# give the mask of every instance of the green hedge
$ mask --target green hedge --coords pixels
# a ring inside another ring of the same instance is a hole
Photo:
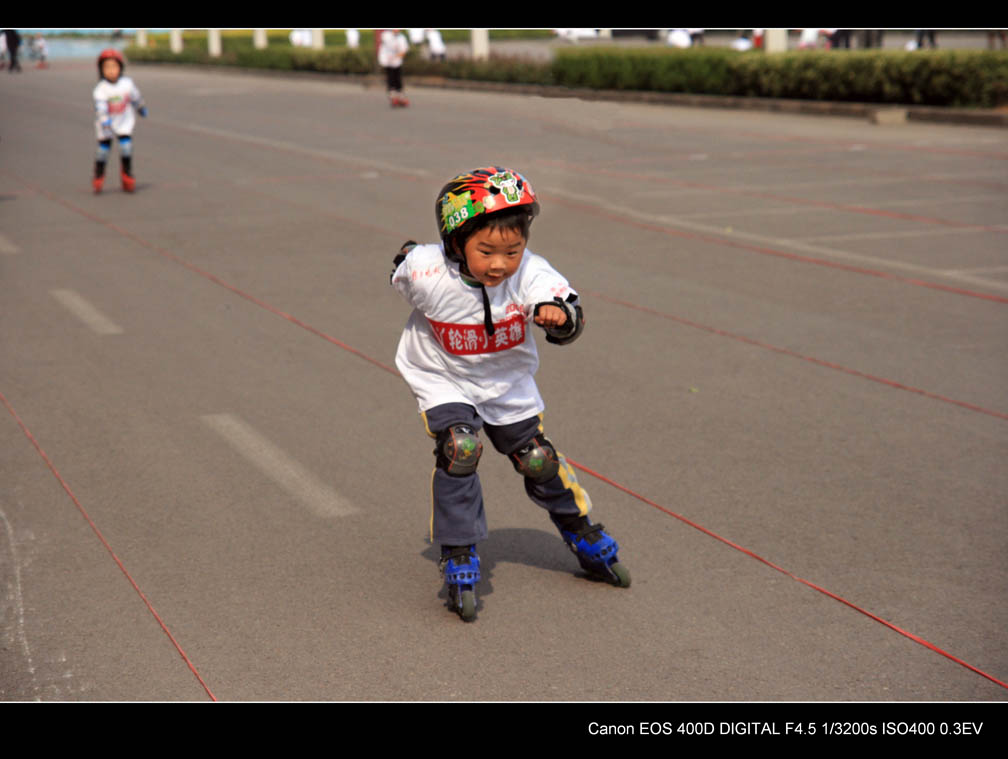
[[[204,46],[186,46],[181,53],[175,54],[160,46],[143,48],[129,47],[124,52],[128,60],[137,62],[201,64],[287,71],[317,71],[338,74],[368,74],[373,72],[376,65],[370,52],[363,49],[352,49],[344,47],[333,47],[322,50],[278,46],[255,50],[250,44],[228,45],[222,42],[222,55],[216,58],[210,57]]]
[[[725,48],[678,49],[597,47],[558,50],[552,62],[515,58],[492,57],[488,62],[454,59],[444,62],[428,61],[418,49],[411,50],[403,67],[405,76],[434,75],[457,79],[601,89],[892,104],[996,108],[1008,104],[1008,52],[963,50],[891,51],[799,51],[769,55],[758,51],[741,53]],[[189,44],[181,54],[173,55],[165,47],[127,48],[126,55],[134,60],[195,63],[289,70],[305,70],[343,74],[365,74],[378,71],[372,45],[362,42],[359,50],[333,45],[319,51],[276,44],[259,51],[247,40],[222,41],[223,55],[211,60],[204,45]]]
[[[522,84],[548,85],[555,84],[553,73],[548,62],[530,60],[525,58],[492,55],[489,60],[479,61],[468,59],[450,59],[443,62],[433,61],[411,53],[404,62],[404,76],[439,76],[451,79]]]
[[[944,50],[932,51],[799,51],[770,55],[758,51],[741,53],[727,49],[690,49],[628,50],[595,48],[559,51],[552,66],[553,83],[567,86],[603,89],[657,91],[720,95],[804,99],[828,101],[951,106],[992,107],[1008,104],[1008,53],[1001,51]]]

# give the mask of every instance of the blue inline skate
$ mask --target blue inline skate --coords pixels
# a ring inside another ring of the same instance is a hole
[[[576,556],[581,566],[590,576],[607,581],[619,587],[629,587],[631,583],[630,572],[619,562],[617,554],[619,547],[616,541],[604,531],[603,524],[593,524],[586,518],[582,525],[572,530],[560,529],[563,539],[570,549]]]
[[[449,605],[465,622],[474,621],[476,614],[475,584],[481,579],[479,558],[474,546],[443,548],[440,563],[440,568],[449,592]]]

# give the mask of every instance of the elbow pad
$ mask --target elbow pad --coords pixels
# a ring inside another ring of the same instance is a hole
[[[536,304],[533,316],[537,313],[540,307],[544,305],[558,306],[564,310],[567,316],[565,323],[559,327],[544,328],[547,342],[559,345],[569,344],[579,337],[583,330],[585,322],[582,309],[579,305],[571,302],[577,298],[572,294],[567,302],[556,296],[553,301]]]

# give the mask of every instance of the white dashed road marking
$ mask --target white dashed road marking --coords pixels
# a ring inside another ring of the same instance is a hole
[[[50,290],[51,295],[69,311],[97,334],[103,335],[122,334],[124,329],[109,319],[90,303],[73,290],[65,289]]]
[[[5,255],[13,255],[19,253],[19,248],[7,238],[0,233],[0,254]]]
[[[359,511],[352,504],[318,479],[284,452],[240,419],[230,414],[212,414],[201,416],[202,421],[220,435],[240,454],[289,494],[300,501],[318,516],[329,518],[349,515]]]

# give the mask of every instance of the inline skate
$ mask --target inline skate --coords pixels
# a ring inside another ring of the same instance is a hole
[[[475,550],[475,546],[464,546],[460,547],[443,547],[440,562],[440,568],[449,592],[449,605],[465,622],[474,621],[476,614],[475,584],[481,579],[479,558]]]
[[[617,554],[619,547],[616,541],[604,531],[603,524],[593,524],[585,517],[581,525],[570,529],[560,529],[564,541],[577,558],[582,568],[592,577],[604,580],[619,587],[630,587],[631,581],[629,570],[619,562]]]

